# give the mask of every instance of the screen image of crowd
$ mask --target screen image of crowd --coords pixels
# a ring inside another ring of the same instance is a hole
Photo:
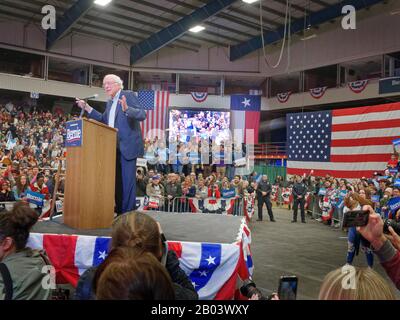
[[[170,110],[169,125],[170,137],[176,139],[177,137],[178,141],[186,142],[193,138],[195,138],[197,142],[201,139],[213,139],[218,144],[229,139],[230,119],[230,113],[221,111],[202,111],[180,110]]]
[[[145,210],[156,210],[170,212],[184,212],[197,210],[204,213],[244,215],[248,204],[244,204],[244,199],[251,203],[253,208],[264,204],[263,197],[268,197],[271,203],[292,208],[300,184],[304,189],[305,207],[309,217],[334,228],[340,228],[346,211],[360,209],[370,211],[368,225],[358,228],[352,227],[345,230],[348,236],[348,251],[343,253],[345,262],[351,265],[359,245],[363,249],[370,268],[376,256],[395,285],[400,288],[400,196],[400,184],[398,178],[398,156],[396,152],[388,162],[387,170],[358,180],[346,180],[330,176],[314,177],[312,171],[301,176],[284,178],[278,176],[274,181],[269,181],[267,176],[254,172],[249,173],[234,164],[234,160],[246,156],[241,147],[217,145],[207,153],[209,157],[205,165],[200,158],[199,144],[193,141],[185,142],[177,140],[176,153],[178,160],[169,164],[171,150],[164,141],[156,139],[145,139],[145,158],[148,162],[146,168],[137,167],[137,197],[145,199],[142,209],[117,218],[112,231],[112,247],[109,255],[101,265],[87,270],[80,278],[72,299],[146,299],[151,300],[184,299],[194,300],[199,298],[195,288],[186,273],[180,268],[178,258],[173,251],[164,252],[165,243],[162,228],[154,219],[145,214]],[[43,252],[37,252],[26,246],[30,230],[44,212],[42,207],[26,205],[27,193],[31,191],[42,194],[47,201],[52,199],[54,192],[63,192],[63,182],[61,178],[58,190],[54,190],[58,165],[64,156],[65,122],[74,118],[70,115],[53,114],[48,111],[24,112],[22,108],[15,107],[11,112],[2,107],[0,113],[0,149],[1,154],[0,189],[0,261],[8,267],[14,289],[10,298],[4,275],[0,279],[0,299],[55,299],[56,290],[42,287],[41,281],[44,276],[36,267],[32,269],[32,264],[41,265],[51,264]],[[322,283],[319,299],[395,299],[394,294],[386,281],[371,268],[364,269],[355,267],[356,277],[366,285],[354,291],[338,286],[345,275],[340,268],[328,274]],[[266,297],[250,283],[251,289],[241,290],[243,299],[279,299],[278,295]],[[205,203],[206,199],[225,201],[225,208],[220,206],[207,209]],[[233,161],[225,161],[224,155],[230,147]],[[226,203],[233,199],[232,206]],[[253,216],[247,212],[247,219]],[[136,287],[128,285],[136,282]],[[20,276],[29,273],[29,277]]]

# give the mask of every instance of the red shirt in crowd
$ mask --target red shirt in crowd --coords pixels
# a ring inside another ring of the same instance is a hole
[[[212,187],[209,187],[208,190],[208,197],[221,198],[221,194],[219,189],[217,188],[214,189],[214,195],[213,192]]]
[[[388,167],[394,168],[397,167],[398,163],[398,158],[396,157],[392,157],[388,162]]]
[[[48,188],[44,183],[40,188],[36,182],[31,184],[30,183],[30,187],[33,192],[41,193],[41,194],[45,195],[45,199],[48,200],[50,199],[50,196]]]

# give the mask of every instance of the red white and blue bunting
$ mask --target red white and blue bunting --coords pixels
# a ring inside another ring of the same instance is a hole
[[[314,88],[309,90],[310,93],[313,98],[318,99],[322,98],[325,93],[327,89],[327,86],[323,86],[325,87]]]
[[[368,79],[366,80],[361,80],[348,83],[349,88],[355,93],[359,94],[359,93],[363,92],[366,87],[367,87],[369,81]]]
[[[194,100],[199,103],[203,102],[207,99],[208,95],[208,93],[206,92],[191,92],[191,95]]]
[[[292,92],[290,90],[289,92],[283,93],[278,93],[276,97],[277,97],[278,101],[281,103],[286,103],[289,99],[290,96]]]

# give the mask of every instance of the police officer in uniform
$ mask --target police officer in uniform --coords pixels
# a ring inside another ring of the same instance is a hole
[[[272,204],[270,200],[270,196],[272,189],[272,187],[268,180],[268,179],[267,175],[263,175],[262,180],[258,183],[257,190],[258,213],[258,217],[257,221],[262,221],[263,219],[262,211],[264,203],[265,203],[267,208],[270,219],[271,222],[275,222],[272,210]]]
[[[304,210],[305,202],[305,196],[307,192],[307,188],[305,184],[300,176],[298,176],[297,175],[295,184],[293,185],[292,192],[294,201],[293,210],[293,220],[290,222],[294,223],[297,222],[297,214],[299,203],[300,205],[302,223],[306,223],[305,218],[305,208]]]

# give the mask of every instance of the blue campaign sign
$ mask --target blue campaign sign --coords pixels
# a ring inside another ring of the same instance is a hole
[[[36,205],[39,207],[43,207],[45,196],[42,194],[28,190],[26,197],[28,202]]]
[[[393,140],[392,142],[394,146],[400,145],[400,138]]]
[[[341,190],[339,193],[339,198],[345,198],[348,192],[347,190]]]
[[[393,77],[391,78],[387,78],[379,80],[379,94],[384,94],[400,92],[400,77]]]
[[[389,173],[393,175],[397,174],[398,170],[397,168],[390,168],[389,171]]]
[[[68,147],[78,147],[82,145],[82,128],[83,124],[82,120],[76,120],[74,121],[70,121],[66,123],[66,139],[65,146]]]
[[[400,187],[400,179],[395,179],[394,184],[395,187]]]
[[[380,199],[379,195],[372,195],[371,198],[372,202],[377,203],[381,200]]]
[[[236,196],[235,189],[223,189],[222,192],[222,197],[225,198],[232,198]]]
[[[326,193],[326,188],[320,188],[318,195],[320,195],[324,196]]]
[[[393,198],[388,201],[387,205],[390,209],[390,211],[397,211],[400,207],[400,197],[395,197],[397,198]]]

